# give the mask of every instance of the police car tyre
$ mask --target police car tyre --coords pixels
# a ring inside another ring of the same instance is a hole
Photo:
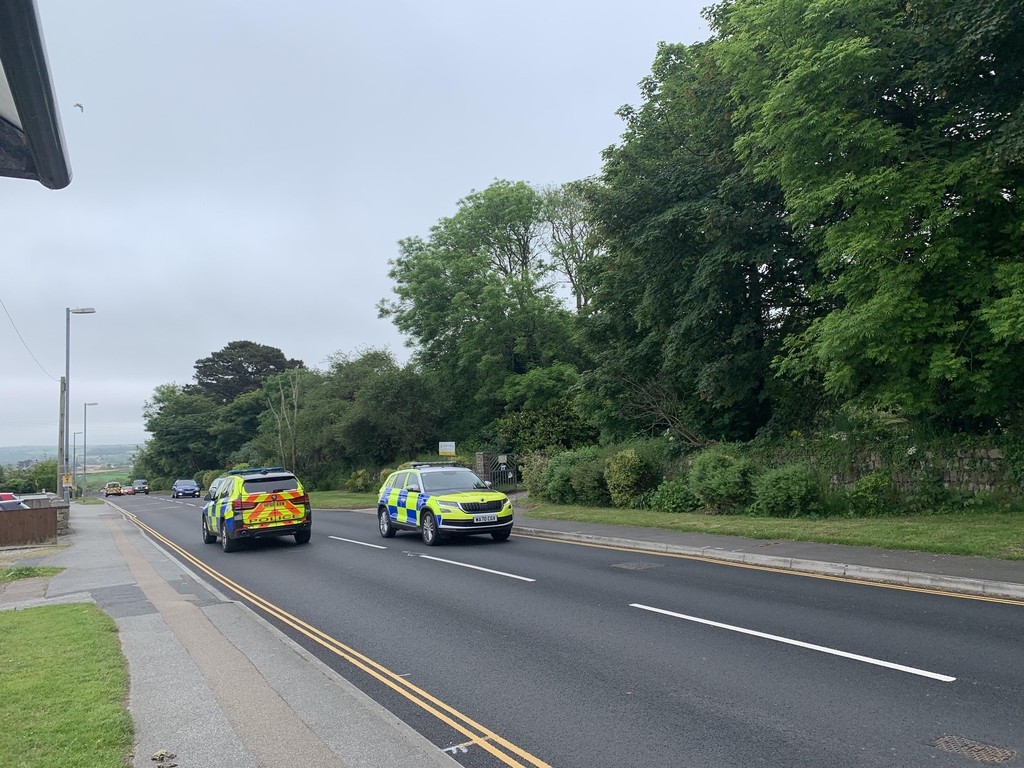
[[[511,532],[511,528],[503,531],[495,531],[491,533],[492,538],[496,541],[500,542],[505,541],[510,537]]]
[[[217,542],[217,535],[209,532],[207,525],[206,515],[202,514],[202,528],[203,542],[206,544],[212,544]]]
[[[309,542],[311,538],[311,531],[307,530],[305,531],[300,531],[295,533],[294,536],[297,545],[305,544]]]
[[[438,544],[440,537],[438,532],[436,519],[433,513],[427,510],[424,510],[421,523],[421,533],[424,543],[429,546],[434,546]]]
[[[387,538],[393,538],[396,533],[396,529],[392,526],[389,512],[387,508],[382,506],[378,511],[379,530],[382,537]]]
[[[237,541],[233,540],[227,535],[226,524],[222,521],[220,525],[221,546],[223,551],[227,553],[237,550],[239,544]]]

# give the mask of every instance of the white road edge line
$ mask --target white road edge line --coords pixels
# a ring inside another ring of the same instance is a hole
[[[387,547],[385,546],[367,543],[331,535],[330,534],[329,538],[337,540],[360,545],[373,548],[380,549],[387,549]]]
[[[535,579],[520,576],[508,573],[468,564],[435,557],[423,554],[419,554],[421,558],[459,566],[506,577],[529,582],[535,582]]]
[[[953,682],[957,678],[877,659],[774,635],[665,610],[636,603],[629,606],[636,608],[677,618],[741,633],[841,657],[896,670],[944,682]]]

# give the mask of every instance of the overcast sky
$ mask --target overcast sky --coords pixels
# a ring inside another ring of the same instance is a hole
[[[708,37],[699,2],[521,0],[515,4],[454,0],[361,3],[176,0],[172,2],[37,0],[74,175],[70,188],[51,192],[35,182],[0,178],[0,295],[45,372],[58,380],[64,370],[65,307],[95,307],[96,315],[72,316],[71,373],[72,432],[82,430],[82,403],[90,400],[89,443],[143,443],[142,406],[157,384],[190,380],[194,362],[236,339],[273,345],[315,367],[336,351],[386,345],[405,357],[402,338],[388,321],[377,320],[375,304],[391,294],[387,263],[401,237],[425,233],[438,218],[453,214],[458,199],[498,178],[553,185],[598,173],[601,149],[617,141],[623,127],[614,110],[639,101],[638,81],[648,73],[659,41],[691,42]],[[5,316],[0,313],[0,446],[57,444],[59,386],[34,363]],[[246,266],[247,278],[232,278],[231,267]]]

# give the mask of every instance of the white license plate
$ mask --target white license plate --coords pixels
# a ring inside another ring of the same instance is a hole
[[[497,514],[475,514],[473,517],[475,523],[484,523],[497,522]]]

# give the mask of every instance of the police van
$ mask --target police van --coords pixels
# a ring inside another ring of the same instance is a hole
[[[387,477],[379,492],[378,511],[379,530],[382,537],[391,538],[400,530],[418,531],[426,545],[434,547],[442,537],[473,534],[489,534],[497,541],[506,541],[511,534],[514,514],[511,502],[504,494],[493,490],[471,470],[452,463],[413,463],[402,467]]]
[[[296,476],[280,467],[251,469],[234,470],[212,482],[202,514],[202,534],[204,543],[213,544],[219,539],[223,550],[228,553],[238,548],[242,540],[288,535],[294,536],[297,545],[310,542],[312,517],[309,498]]]

